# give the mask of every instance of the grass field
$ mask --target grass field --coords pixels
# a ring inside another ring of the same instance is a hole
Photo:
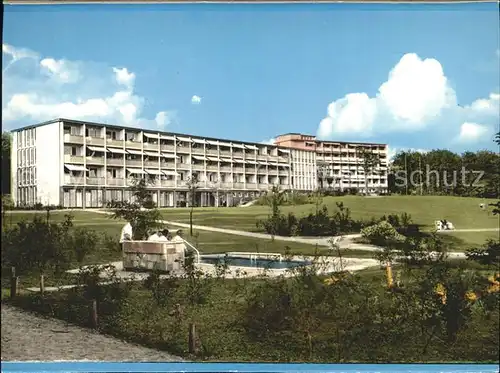
[[[330,254],[328,248],[318,248],[314,245],[310,245],[302,243],[286,242],[274,240],[267,240],[208,231],[194,230],[193,237],[189,236],[188,230],[184,230],[185,238],[203,253],[220,253],[233,251],[285,253],[288,247],[291,253],[298,254],[311,255],[318,251],[324,255]],[[73,222],[75,226],[84,227],[95,230],[96,232],[105,233],[116,238],[118,241],[124,221],[117,221],[103,215],[88,211],[79,211],[75,210],[70,213],[74,216]],[[86,264],[98,264],[106,262],[121,260],[121,253],[117,251],[102,250],[93,254],[86,259]],[[11,212],[6,215],[7,224],[15,224],[20,221],[25,220],[30,221],[36,214],[45,217],[45,213],[27,212]],[[342,254],[347,257],[373,257],[373,253],[368,251],[363,251],[343,250]],[[61,221],[68,212],[60,211],[53,211],[50,216],[52,221]]]
[[[342,197],[323,197],[323,204],[327,206],[330,211],[334,210],[337,202],[343,202],[351,211],[353,219],[368,219],[372,217],[381,217],[382,215],[407,213],[411,215],[414,222],[425,229],[433,228],[435,220],[446,219],[453,222],[456,228],[499,228],[499,217],[480,209],[478,204],[492,202],[476,198],[451,197],[443,196],[394,196],[371,198],[356,196],[346,196]],[[269,213],[269,206],[251,206],[239,208],[197,208],[193,216],[194,224],[257,232],[256,221],[267,217]],[[162,209],[162,216],[166,220],[189,223],[189,209]],[[282,206],[283,213],[292,212],[298,216],[306,215],[316,209],[314,204],[294,206]]]

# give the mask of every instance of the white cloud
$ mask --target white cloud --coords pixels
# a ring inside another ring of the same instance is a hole
[[[264,140],[260,142],[261,144],[274,145],[276,140],[275,138],[270,138],[272,139]]]
[[[115,73],[116,80],[118,84],[122,85],[130,89],[133,88],[135,81],[135,75],[134,73],[130,73],[127,68],[113,68],[113,72]]]
[[[390,161],[400,152],[404,151],[407,152],[411,152],[426,153],[430,151],[427,149],[418,148],[398,147],[389,147],[388,152],[388,157]]]
[[[49,76],[63,83],[72,83],[78,81],[79,77],[78,70],[77,66],[65,60],[56,60],[52,58],[45,58],[40,61],[40,65],[45,73]]]
[[[476,142],[481,139],[489,135],[490,130],[487,126],[476,123],[466,122],[461,125],[459,135],[457,140],[461,142]]]
[[[457,103],[456,94],[444,72],[440,62],[431,58],[422,59],[417,54],[409,53],[404,55],[396,65],[389,72],[387,81],[381,84],[375,97],[371,97],[366,93],[350,93],[330,103],[327,108],[327,116],[320,122],[317,133],[318,137],[324,139],[345,134],[355,134],[359,136],[369,137],[378,133],[418,131],[427,128],[442,128],[447,125],[447,131],[458,132],[461,123],[468,121],[473,122],[480,117],[490,126],[497,125],[499,114],[499,94],[491,93],[487,99],[480,99],[468,106],[461,107]]]
[[[191,103],[194,104],[200,104],[202,99],[201,98],[200,96],[194,95],[193,95],[191,99]]]
[[[175,112],[163,110],[155,114],[154,120],[143,117],[144,98],[134,93],[136,75],[123,67],[119,68],[79,61],[57,60],[53,58],[43,58],[37,53],[25,48],[17,48],[3,43],[3,55],[9,59],[9,71],[3,70],[3,89],[2,112],[4,126],[12,128],[19,124],[33,123],[57,118],[67,118],[81,120],[94,120],[98,122],[118,124],[127,126],[156,127],[162,128],[170,124],[175,117]],[[29,60],[17,68],[18,61],[28,58]]]

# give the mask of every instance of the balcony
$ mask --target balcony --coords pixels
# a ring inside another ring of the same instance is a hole
[[[195,154],[205,154],[205,152],[204,148],[197,148],[193,147],[191,150],[192,153]]]
[[[80,135],[78,135],[64,134],[64,142],[66,143],[79,144],[83,144],[84,140],[84,137]]]
[[[193,170],[199,170],[203,171],[205,168],[204,164],[193,164],[191,165]]]
[[[214,155],[218,155],[219,153],[217,149],[206,149],[206,154]]]
[[[257,189],[257,184],[255,183],[246,183],[246,189]]]
[[[87,164],[98,165],[104,165],[104,162],[105,158],[103,157],[96,157],[88,156],[90,157],[86,157],[86,162]]]
[[[218,167],[220,166],[217,165],[207,165],[207,170],[214,171],[218,171]]]
[[[154,143],[145,142],[143,143],[144,145],[144,149],[151,150],[157,150],[159,149],[159,145],[157,142],[156,144]]]
[[[274,169],[268,169],[268,174],[271,175],[278,175],[278,170]]]
[[[175,149],[176,153],[189,154],[190,152],[190,147],[188,146],[177,146]]]
[[[126,148],[135,149],[142,149],[142,142],[138,141],[125,141],[125,146]],[[122,144],[122,142],[119,143]]]
[[[87,177],[86,180],[86,184],[89,185],[105,185],[105,178],[103,177]]]
[[[84,177],[80,177],[74,176],[65,175],[64,178],[64,184],[69,185],[84,185],[85,179]]]
[[[110,146],[123,147],[123,140],[112,139],[108,138],[107,140],[106,138],[106,144]]]
[[[98,145],[103,146],[105,142],[103,137],[87,137],[86,140],[86,144],[89,145]],[[122,146],[121,143],[120,146]]]
[[[171,151],[171,152],[175,151],[175,145],[171,144],[173,145],[165,144],[161,144],[160,147],[161,150],[166,151]]]
[[[108,166],[119,166],[123,167],[125,162],[124,158],[107,158],[106,162]]]
[[[289,171],[287,170],[280,170],[279,172],[279,176],[287,176],[289,175]]]
[[[233,173],[244,173],[244,168],[242,167],[233,167]]]
[[[244,158],[244,152],[238,152],[234,151],[232,154],[233,157],[240,158]],[[222,151],[221,154],[221,155],[225,155]],[[231,154],[227,154],[228,156]]]
[[[108,177],[106,181],[106,184],[109,186],[124,186],[125,184],[125,179],[123,178],[112,178]]]
[[[257,160],[265,161],[268,160],[268,156],[266,155],[257,155]]]
[[[175,169],[175,162],[162,162],[160,165],[161,168],[164,169]]]
[[[220,169],[220,171],[230,172],[232,171],[232,167],[230,166],[221,166]]]
[[[230,156],[232,156],[231,152],[227,150],[222,150],[218,153],[222,156],[232,157]],[[232,155],[234,156],[238,155],[236,154],[236,153]],[[240,158],[242,158],[242,153],[241,156]]]
[[[233,189],[243,189],[245,188],[245,184],[240,182],[236,182],[234,183],[233,184]]]
[[[64,162],[67,163],[74,163],[79,164],[79,163],[83,164],[84,162],[84,157],[82,156],[76,156],[65,154],[64,158]]]
[[[126,166],[131,166],[142,167],[142,161],[140,160],[126,160]]]
[[[161,180],[161,186],[164,187],[175,187],[176,183],[175,180]]]
[[[186,163],[177,163],[177,169],[182,169],[187,170],[191,169],[191,165]]]
[[[270,185],[266,183],[259,183],[258,188],[261,190],[268,190],[270,187]]]
[[[222,189],[231,188],[233,187],[233,183],[231,182],[223,182],[219,183],[216,187],[217,189],[221,189],[222,187]]]
[[[157,161],[144,161],[144,167],[157,168],[158,168],[159,164],[159,163],[158,159]]]

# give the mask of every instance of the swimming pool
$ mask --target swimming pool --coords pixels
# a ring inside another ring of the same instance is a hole
[[[311,265],[313,263],[303,260],[285,260],[281,261],[274,259],[263,258],[240,255],[230,255],[226,256],[225,254],[212,254],[210,255],[201,255],[201,263],[212,264],[221,264],[227,261],[227,265],[232,266],[255,268],[280,269],[295,268],[295,267]]]

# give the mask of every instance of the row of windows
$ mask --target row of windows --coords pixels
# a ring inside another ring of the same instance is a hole
[[[23,205],[33,205],[38,202],[37,199],[37,187],[35,186],[31,186],[29,187],[23,187],[17,188],[17,204],[22,206]]]
[[[22,167],[31,166],[36,164],[36,148],[32,147],[26,149],[18,150],[17,155],[17,165],[18,167]]]
[[[17,173],[17,177],[18,185],[24,186],[27,185],[33,185],[37,183],[37,172],[36,167],[29,167],[31,168],[19,169],[18,169]]]
[[[36,131],[35,127],[30,129],[22,130],[17,133],[17,148],[33,146],[35,145],[36,137]]]

